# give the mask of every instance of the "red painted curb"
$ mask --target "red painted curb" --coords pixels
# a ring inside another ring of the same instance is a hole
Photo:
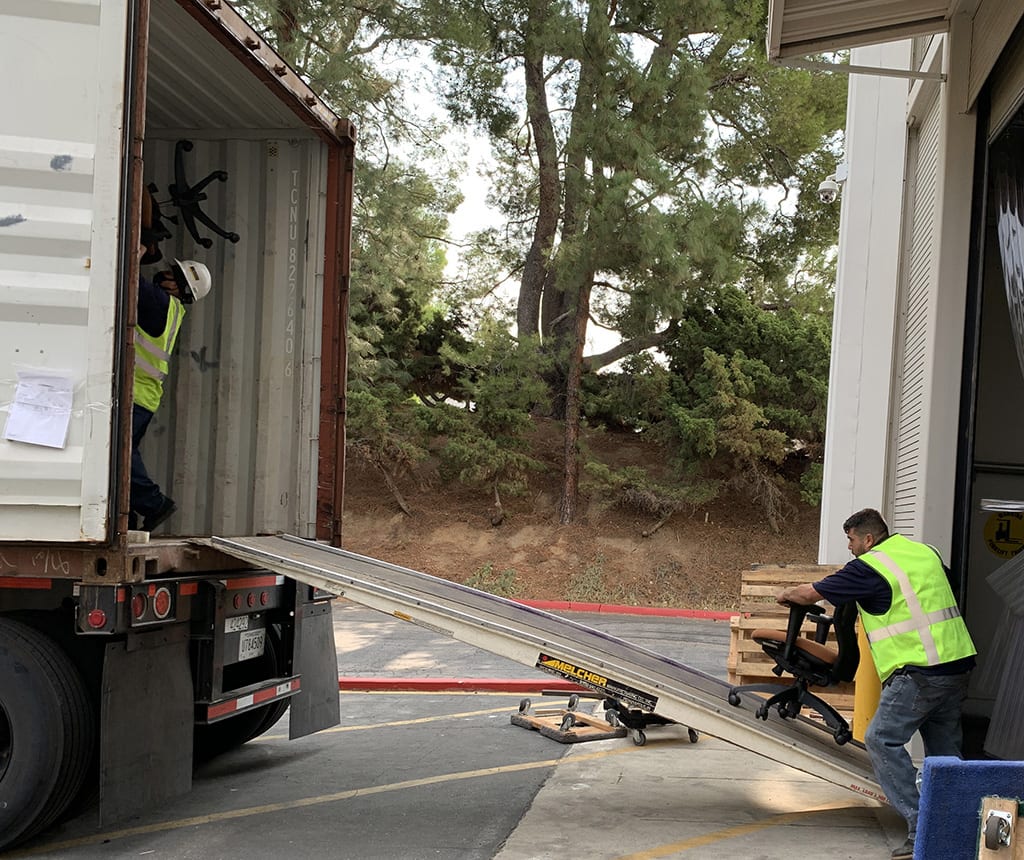
[[[563,691],[568,693],[585,691],[585,688],[568,681],[551,679],[452,678],[367,677],[343,676],[339,678],[339,690],[361,692],[384,691],[473,692],[539,693],[545,690]]]
[[[681,617],[720,620],[728,620],[740,612],[680,609],[663,607],[643,607],[597,603],[589,603],[566,601],[522,600],[517,602],[527,606],[548,611],[566,611],[596,613],[611,613],[650,616]]]

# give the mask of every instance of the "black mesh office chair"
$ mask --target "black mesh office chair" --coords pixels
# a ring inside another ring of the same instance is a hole
[[[739,706],[742,692],[759,692],[772,694],[759,707],[755,714],[766,721],[770,709],[774,707],[782,719],[796,717],[804,706],[820,713],[838,745],[846,744],[852,736],[848,722],[830,705],[808,690],[810,686],[826,687],[853,680],[860,656],[855,627],[857,612],[856,603],[851,601],[838,608],[830,617],[820,605],[791,606],[787,631],[762,628],[754,630],[752,637],[777,664],[772,671],[781,677],[784,672],[794,676],[794,684],[757,683],[732,687],[728,695],[729,704]],[[818,625],[813,639],[801,636],[801,628],[806,617]],[[826,644],[830,627],[835,629],[836,648]]]

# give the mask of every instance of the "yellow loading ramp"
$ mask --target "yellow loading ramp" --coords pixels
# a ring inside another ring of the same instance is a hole
[[[209,539],[215,548],[258,567],[265,568],[454,639],[578,683],[642,711],[655,714],[868,797],[884,800],[863,746],[855,741],[839,746],[828,732],[805,717],[782,720],[773,712],[765,722],[754,716],[761,699],[747,693],[738,707],[727,703],[729,684],[679,662],[580,623],[430,575],[290,535]]]

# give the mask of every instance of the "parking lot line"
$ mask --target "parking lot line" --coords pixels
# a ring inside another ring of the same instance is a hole
[[[842,810],[862,809],[861,805],[853,805],[841,803],[834,803],[812,809],[775,815],[768,818],[735,826],[642,851],[621,856],[616,860],[654,860],[680,853],[684,851],[713,844],[717,842],[745,835],[772,827],[796,823],[814,815]]]
[[[11,860],[108,842],[135,836],[195,827],[225,821],[321,805],[359,797],[365,797],[416,788],[548,767],[557,767],[566,761],[563,757],[439,775],[297,799],[290,801],[261,805],[98,833],[61,842],[49,843],[27,850],[6,855],[5,860]],[[582,753],[571,756],[574,763],[636,752],[638,747],[624,746],[590,753]]]

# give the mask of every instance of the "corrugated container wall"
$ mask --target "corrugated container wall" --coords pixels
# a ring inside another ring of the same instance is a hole
[[[315,185],[325,174],[323,145],[316,139],[237,139],[228,130],[222,140],[194,140],[194,148],[183,156],[191,183],[216,170],[226,170],[229,179],[207,186],[206,212],[215,222],[241,236],[236,245],[215,237],[211,250],[197,247],[185,230],[172,227],[175,237],[163,243],[163,256],[204,261],[212,271],[213,289],[205,300],[190,307],[174,355],[164,399],[142,444],[143,457],[155,480],[176,500],[179,510],[173,522],[174,533],[240,535],[281,530],[307,537],[314,536],[320,367],[320,317],[323,282],[323,189]],[[176,136],[154,139],[161,131],[150,128],[145,148],[146,180],[157,184],[159,202],[172,182]],[[213,235],[200,225],[201,235]]]
[[[322,337],[326,326],[332,363],[343,367],[344,311],[351,163],[354,128],[334,115],[228,4],[202,4],[195,0],[84,0],[70,4],[18,0],[0,5],[0,69],[7,84],[0,92],[0,401],[0,424],[8,432],[21,370],[62,375],[74,388],[67,442],[49,446],[0,438],[0,541],[102,542],[113,538],[119,488],[111,484],[127,444],[127,410],[117,408],[133,357],[126,351],[132,224],[125,222],[139,205],[131,183],[132,151],[125,129],[142,133],[143,183],[155,183],[157,201],[173,235],[162,243],[164,262],[142,270],[149,277],[175,257],[207,263],[214,279],[210,296],[188,308],[160,406],[141,446],[147,468],[179,508],[160,534],[227,536],[280,531],[316,537],[318,454],[320,415]],[[199,205],[212,220],[240,237],[232,244],[199,222],[199,235],[213,240],[207,249],[186,230],[187,207],[173,204],[171,188],[198,184],[213,171],[227,172],[207,185]],[[327,476],[320,514],[338,519],[337,477]],[[334,368],[327,409],[338,423],[340,395],[334,388],[344,372]],[[146,77],[125,83],[128,65]],[[130,65],[125,46],[139,47]]]
[[[0,394],[0,540],[102,541],[107,534],[116,319],[126,30],[126,0],[68,4],[20,2],[0,4],[0,73],[4,82],[0,92]],[[70,409],[61,401],[45,378],[71,389]],[[27,375],[34,375],[41,384],[17,386]]]

